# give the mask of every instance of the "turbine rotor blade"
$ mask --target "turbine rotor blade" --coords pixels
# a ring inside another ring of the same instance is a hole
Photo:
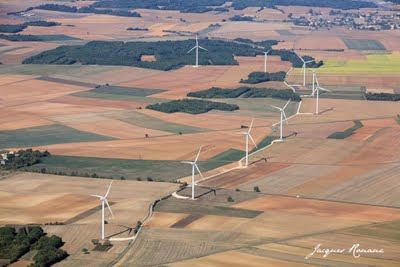
[[[91,194],[90,196],[96,197],[102,199],[103,197],[103,196]]]
[[[254,119],[252,119],[249,129],[247,133],[250,133],[251,130],[253,125]]]
[[[270,105],[270,106],[279,110],[282,111],[282,108],[272,105]]]
[[[204,178],[200,170],[197,165],[198,164],[194,164],[195,167],[202,178],[203,180]]]
[[[291,99],[288,100],[288,101],[282,109],[284,110],[288,105],[290,103]]]
[[[114,216],[114,215],[109,204],[107,199],[106,198],[104,199],[107,206],[110,211],[110,212],[112,215],[113,218]]]
[[[110,191],[112,183],[114,182],[112,181],[111,181],[107,191],[104,197],[105,199],[107,197]]]
[[[286,124],[290,124],[288,122],[288,119],[287,118],[284,110],[282,110],[283,115],[285,119]]]
[[[300,58],[303,63],[305,63],[305,62],[302,57],[301,57],[296,53],[295,53],[298,58]]]
[[[258,147],[254,140],[250,134],[248,134],[249,137],[252,142],[255,146],[257,149]]]
[[[186,164],[194,164],[194,162],[186,161],[181,161],[181,163]]]
[[[205,48],[200,46],[197,47],[206,51],[209,51]]]
[[[315,60],[312,60],[304,62],[307,64],[308,63],[315,62]]]
[[[202,147],[201,146],[196,157],[194,161],[194,163],[196,163],[199,157]]]
[[[196,46],[194,46],[194,47],[190,49],[187,53],[189,53],[195,49],[196,48],[198,47]]]
[[[332,92],[332,91],[318,86],[318,89],[321,90],[328,92]]]

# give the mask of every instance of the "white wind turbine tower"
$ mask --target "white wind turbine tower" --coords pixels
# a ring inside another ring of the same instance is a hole
[[[329,90],[324,88],[320,87],[318,79],[316,74],[314,70],[313,72],[313,90],[312,94],[313,96],[316,91],[316,114],[319,114],[319,90],[325,91],[328,92],[333,92]]]
[[[264,52],[265,57],[264,58],[264,71],[266,74],[267,70],[267,64],[268,54],[271,50],[272,49],[268,50],[267,52]]]
[[[307,85],[306,84],[306,74],[307,64],[316,61],[314,60],[306,61],[296,53],[295,53],[301,60],[303,63],[302,67],[303,73],[303,86]]]
[[[270,105],[274,108],[278,109],[280,112],[280,139],[282,142],[283,138],[283,119],[284,117],[287,124],[288,124],[287,118],[285,113],[285,109],[288,105],[290,103],[291,99],[288,100],[288,101],[283,108],[281,108],[276,106]]]
[[[182,161],[181,163],[187,164],[191,164],[192,166],[192,196],[192,200],[194,200],[194,193],[195,181],[194,179],[195,175],[195,171],[197,170],[201,177],[204,179],[204,178],[197,164],[197,161],[199,157],[202,148],[201,146],[196,157],[194,161]]]
[[[204,50],[207,51],[208,51],[207,49],[200,46],[199,47],[198,41],[198,37],[196,34],[196,45],[187,52],[188,53],[189,53],[195,49],[196,49],[196,63],[195,67],[198,67],[199,65],[199,48]]]
[[[110,191],[111,187],[113,181],[112,180],[105,195],[104,196],[96,195],[92,195],[90,196],[98,197],[102,202],[102,240],[104,240],[105,232],[105,222],[104,224],[105,218],[105,204],[106,204],[112,215],[114,218],[114,215],[107,200],[107,197]]]
[[[252,119],[250,126],[247,132],[243,132],[239,134],[247,135],[246,136],[246,155],[245,157],[246,161],[245,165],[247,168],[248,164],[249,147],[249,138],[255,146],[257,149],[257,145],[252,137],[250,133],[253,125],[254,119]]]

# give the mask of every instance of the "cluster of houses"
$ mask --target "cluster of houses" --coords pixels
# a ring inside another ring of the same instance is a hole
[[[331,28],[334,26],[338,26],[347,27],[352,30],[385,30],[400,29],[400,13],[387,13],[383,14],[378,12],[374,12],[364,13],[356,12],[356,13],[331,10],[328,16],[323,16],[321,12],[316,12],[310,9],[306,16],[302,16],[298,18],[291,17],[294,24],[302,26],[308,26],[318,28]]]
[[[15,152],[13,151],[9,151],[11,152],[3,153],[0,155],[0,161],[1,159],[0,164],[2,165],[6,165],[7,161],[8,161],[9,155],[14,155],[16,157],[20,156],[18,155],[20,154],[15,154]]]

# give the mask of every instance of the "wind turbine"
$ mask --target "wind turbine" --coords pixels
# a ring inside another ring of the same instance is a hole
[[[316,91],[316,114],[319,114],[319,90],[320,90],[328,92],[333,92],[329,90],[324,88],[320,87],[318,79],[316,74],[314,70],[313,72],[313,90],[312,94],[313,96]],[[316,83],[316,87],[315,85]]]
[[[241,132],[240,134],[246,135],[246,154],[245,159],[246,157],[246,163],[245,165],[247,168],[248,164],[249,147],[249,138],[255,146],[257,149],[257,145],[252,137],[250,133],[253,125],[254,119],[252,119],[250,126],[247,132]]]
[[[112,180],[105,195],[104,196],[96,195],[92,195],[90,196],[98,197],[102,202],[102,240],[106,239],[105,238],[104,236],[105,234],[105,213],[104,208],[105,210],[105,204],[106,204],[112,215],[114,218],[114,215],[107,200],[107,197],[110,191],[113,181]]]
[[[306,61],[296,53],[295,53],[301,60],[303,63],[302,67],[303,73],[303,86],[307,85],[306,84],[306,74],[307,64],[316,61],[314,60]]]
[[[285,111],[285,109],[288,105],[290,103],[291,99],[290,98],[283,108],[278,107],[273,105],[271,105],[272,107],[277,109],[280,110],[280,140],[283,140],[283,119],[284,117],[287,124],[288,124],[287,118],[284,109]]]
[[[267,70],[267,62],[268,54],[271,50],[272,49],[268,50],[267,52],[264,52],[265,57],[264,60],[264,71],[266,74]]]
[[[196,63],[195,67],[198,67],[199,65],[199,48],[204,50],[207,51],[208,51],[207,49],[200,46],[199,47],[198,41],[198,37],[196,34],[196,45],[187,52],[188,53],[189,53],[195,49],[196,49]]]
[[[187,164],[191,164],[192,166],[192,196],[192,200],[194,200],[194,192],[195,182],[194,178],[195,174],[195,170],[197,170],[201,177],[204,179],[203,175],[202,174],[199,169],[198,164],[197,166],[197,161],[199,157],[202,148],[201,146],[196,157],[194,161],[182,161],[181,163]]]

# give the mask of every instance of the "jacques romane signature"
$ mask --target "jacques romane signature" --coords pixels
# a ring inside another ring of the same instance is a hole
[[[321,248],[322,244],[318,244],[311,253],[306,256],[305,259],[309,259],[310,258],[315,254],[324,254],[323,256],[324,258],[328,257],[331,253],[342,254],[347,252],[353,255],[354,258],[358,258],[363,254],[384,253],[384,249],[368,248],[362,248],[361,249],[360,244],[353,244],[349,249],[341,248]]]

